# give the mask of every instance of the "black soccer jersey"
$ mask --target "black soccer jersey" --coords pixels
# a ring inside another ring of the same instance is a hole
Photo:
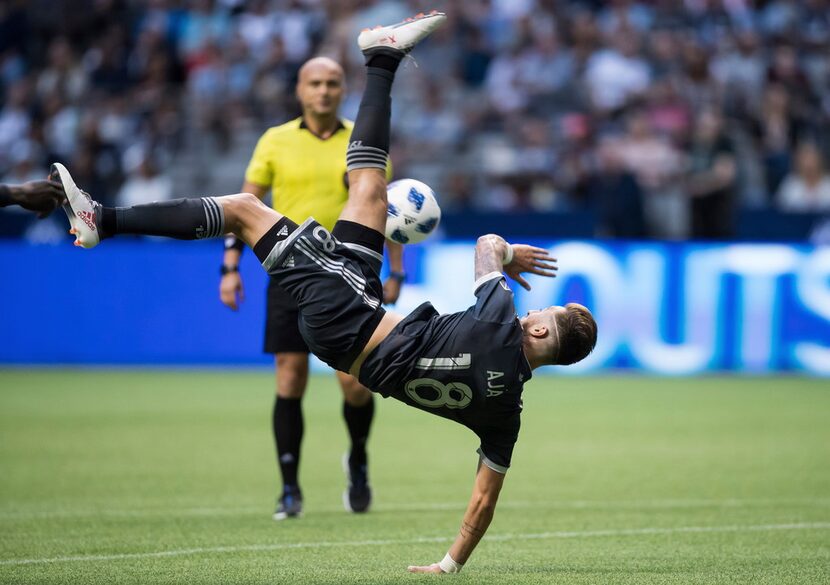
[[[462,312],[440,316],[430,303],[424,303],[397,325],[390,334],[368,357],[360,369],[360,381],[370,389],[387,397],[391,396],[412,406],[455,421],[471,429],[481,440],[480,453],[485,464],[502,474],[509,468],[512,452],[520,430],[521,396],[524,382],[531,378],[532,372],[522,349],[522,329],[515,311],[513,295],[501,273],[494,272],[479,279],[475,285],[476,304]]]

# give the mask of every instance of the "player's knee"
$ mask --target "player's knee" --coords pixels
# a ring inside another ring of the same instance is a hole
[[[262,209],[267,207],[257,196],[251,193],[244,192],[231,196],[234,198],[235,204],[238,210],[243,213],[259,213]]]
[[[223,198],[223,206],[225,214],[226,222],[230,221],[236,223],[244,223],[246,219],[253,217],[262,212],[263,208],[268,209],[262,201],[252,193],[237,193],[239,194],[229,195]]]

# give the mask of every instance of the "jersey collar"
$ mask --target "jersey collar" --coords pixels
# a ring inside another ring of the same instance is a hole
[[[299,129],[308,130],[311,134],[317,138],[322,141],[326,141],[328,139],[324,139],[317,135],[312,132],[309,129],[303,117],[300,117]],[[333,137],[341,130],[345,130],[346,128],[342,120],[338,118],[338,124],[335,130],[329,138]]]

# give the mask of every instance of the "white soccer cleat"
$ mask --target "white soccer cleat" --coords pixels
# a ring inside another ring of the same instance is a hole
[[[62,184],[66,197],[66,202],[63,206],[71,226],[70,233],[77,237],[73,245],[89,248],[95,247],[100,241],[99,226],[101,205],[95,201],[85,192],[78,188],[65,166],[59,163],[54,163],[51,168],[50,177]]]
[[[358,44],[363,54],[371,54],[377,50],[388,49],[396,50],[406,54],[410,52],[414,46],[446,21],[446,14],[439,12],[433,11],[427,14],[420,13],[399,23],[387,26],[378,26],[372,29],[363,29],[358,38]]]

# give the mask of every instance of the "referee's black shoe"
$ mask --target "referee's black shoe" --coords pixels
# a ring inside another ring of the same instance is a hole
[[[290,518],[299,518],[302,514],[302,510],[303,500],[302,495],[298,487],[289,487],[285,487],[282,495],[278,500],[276,509],[273,515],[273,519],[278,521]]]
[[[347,477],[348,485],[343,495],[343,503],[346,510],[353,513],[364,513],[368,511],[371,505],[372,499],[372,491],[368,479],[367,464],[357,465],[351,465],[349,454],[344,454],[343,464]]]

